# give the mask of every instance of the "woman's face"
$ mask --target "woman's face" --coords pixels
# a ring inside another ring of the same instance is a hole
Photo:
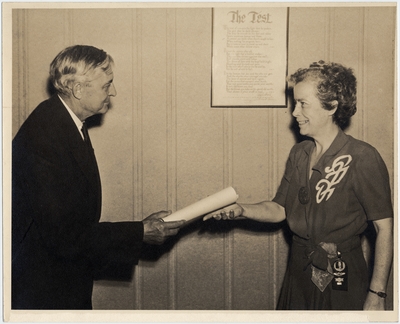
[[[300,134],[314,138],[325,134],[328,126],[332,126],[333,121],[332,116],[335,110],[329,111],[323,108],[321,103],[316,94],[315,82],[311,81],[302,81],[294,86],[294,94],[295,108],[292,114],[295,118],[300,128]]]

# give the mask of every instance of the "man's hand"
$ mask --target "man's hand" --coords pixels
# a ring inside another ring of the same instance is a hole
[[[160,245],[164,243],[169,237],[176,235],[181,227],[185,224],[185,220],[178,221],[165,222],[161,219],[171,214],[171,212],[161,211],[156,213],[152,214],[143,220],[144,229],[143,242],[150,244],[156,245]]]

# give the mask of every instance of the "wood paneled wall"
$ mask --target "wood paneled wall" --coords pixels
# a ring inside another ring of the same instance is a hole
[[[241,202],[254,202],[273,198],[283,172],[288,152],[297,139],[291,130],[291,108],[210,108],[212,25],[212,8],[116,8],[112,9],[14,9],[12,16],[13,35],[12,136],[32,110],[47,97],[48,66],[60,49],[73,44],[89,44],[103,49],[112,55],[116,63],[114,71],[117,96],[112,99],[112,108],[90,132],[101,174],[103,189],[103,221],[139,220],[158,210],[176,210],[230,185],[237,189]],[[248,222],[204,222],[199,221],[182,230],[180,234],[162,247],[146,247],[143,258],[135,269],[131,282],[104,281],[95,283],[94,308],[99,309],[220,310],[272,310],[276,304],[287,261],[286,227]],[[391,6],[372,7],[291,7],[289,18],[288,74],[317,60],[337,61],[353,68],[358,78],[359,109],[348,132],[358,138],[369,142],[380,151],[388,167],[393,185],[394,181],[394,87],[395,67],[394,63],[395,7]]]

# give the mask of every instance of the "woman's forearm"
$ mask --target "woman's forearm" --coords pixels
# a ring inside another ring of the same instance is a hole
[[[283,221],[286,217],[284,208],[278,204],[272,201],[264,201],[254,204],[239,204],[243,209],[242,215],[246,218],[261,222],[270,222],[275,223]]]
[[[393,218],[388,218],[378,221],[374,222],[377,234],[375,246],[375,256],[373,274],[371,281],[370,288],[376,291],[385,291],[388,280],[389,274],[391,269],[393,254]]]
[[[377,233],[375,245],[375,256],[373,272],[371,282],[369,287],[373,292],[369,291],[366,301],[364,305],[364,310],[384,310],[385,303],[384,302],[384,298],[379,297],[375,292],[386,292],[387,284],[392,264],[393,254],[393,218],[387,218],[373,222]]]
[[[204,221],[212,218],[219,220],[221,219],[226,220],[233,220],[250,219],[261,222],[270,222],[275,223],[283,221],[286,217],[285,208],[276,203],[271,201],[263,201],[263,202],[252,204],[236,203],[232,205],[226,207],[212,212],[204,216],[203,219]]]

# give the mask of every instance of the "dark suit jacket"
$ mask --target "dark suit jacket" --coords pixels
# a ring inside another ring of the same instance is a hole
[[[12,150],[12,309],[90,309],[93,284],[96,274],[107,273],[107,269],[114,268],[115,272],[130,266],[130,272],[138,260],[143,238],[143,224],[139,222],[99,222],[101,211],[101,191],[100,180],[94,153],[88,149],[71,117],[56,94],[42,103],[35,109],[22,126],[13,141]]]

